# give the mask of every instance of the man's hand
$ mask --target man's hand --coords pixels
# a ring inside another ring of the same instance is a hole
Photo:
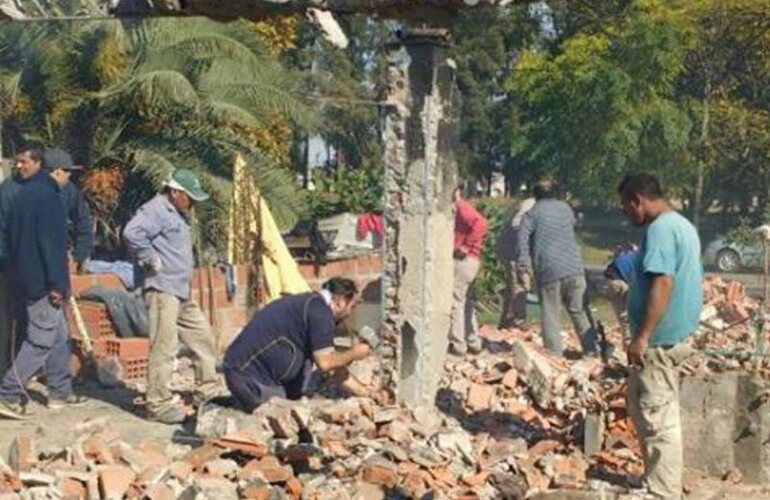
[[[86,268],[88,264],[89,260],[87,257],[86,259],[77,262],[77,274],[81,275],[88,274],[88,272]]]
[[[466,252],[461,249],[455,249],[453,252],[453,258],[457,260],[464,260],[467,256]]]
[[[146,270],[156,275],[162,268],[162,262],[160,256],[156,256],[147,260],[142,263],[142,267]]]
[[[646,337],[642,336],[638,336],[627,346],[627,357],[629,365],[643,367],[643,357],[648,347],[648,341]]]
[[[351,348],[351,353],[354,360],[362,360],[370,356],[372,351],[370,346],[366,343],[358,343]]]
[[[61,307],[64,301],[64,295],[57,291],[53,290],[48,293],[48,299],[51,304],[52,305],[57,308]]]

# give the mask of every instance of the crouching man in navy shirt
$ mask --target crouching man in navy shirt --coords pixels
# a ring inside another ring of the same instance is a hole
[[[334,373],[337,380],[345,379],[347,365],[370,356],[370,347],[365,344],[358,344],[345,351],[336,351],[333,342],[336,323],[350,315],[357,301],[357,288],[351,280],[340,278],[332,278],[324,284],[321,291],[283,297],[267,305],[256,314],[227,349],[224,360],[224,372],[227,385],[236,401],[245,411],[250,412],[272,397],[300,399],[314,363],[322,373]]]

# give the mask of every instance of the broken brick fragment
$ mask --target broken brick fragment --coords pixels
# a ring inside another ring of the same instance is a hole
[[[471,411],[479,411],[489,409],[492,405],[492,401],[495,390],[494,386],[484,384],[472,383],[469,390],[466,404]]]
[[[131,485],[136,478],[136,474],[129,467],[121,465],[108,465],[102,467],[99,471],[99,480],[101,495],[107,500],[118,500],[123,498]]]
[[[363,481],[373,484],[383,486],[387,488],[393,488],[398,482],[398,477],[396,465],[384,460],[370,460],[364,467],[362,477]]]

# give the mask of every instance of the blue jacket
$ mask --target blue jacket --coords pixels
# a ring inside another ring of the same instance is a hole
[[[38,300],[54,290],[66,296],[69,292],[69,278],[67,256],[67,230],[65,213],[58,188],[47,172],[41,170],[29,180],[20,183],[20,188],[13,199],[7,230],[10,268],[14,284],[26,301]]]
[[[59,193],[68,219],[68,231],[72,246],[72,256],[78,262],[83,262],[89,258],[93,248],[94,238],[92,220],[89,208],[82,193],[73,183],[69,182]],[[9,256],[7,232],[8,220],[13,199],[22,187],[23,182],[14,177],[7,179],[0,184],[0,269],[4,268]]]

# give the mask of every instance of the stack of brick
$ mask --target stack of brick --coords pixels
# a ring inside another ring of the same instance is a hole
[[[94,355],[98,363],[108,360],[110,365],[114,367],[119,380],[128,381],[143,380],[147,374],[149,349],[149,340],[145,338],[120,338],[112,321],[107,307],[104,303],[87,300],[77,300],[78,308],[92,345]],[[98,286],[110,289],[123,289],[122,283],[116,276],[104,274],[95,274],[91,275],[71,275],[72,292],[76,297],[93,286]],[[81,332],[74,318],[73,312],[68,308],[67,312],[71,337],[76,348],[71,359],[71,370],[76,374],[80,372],[86,360]]]

